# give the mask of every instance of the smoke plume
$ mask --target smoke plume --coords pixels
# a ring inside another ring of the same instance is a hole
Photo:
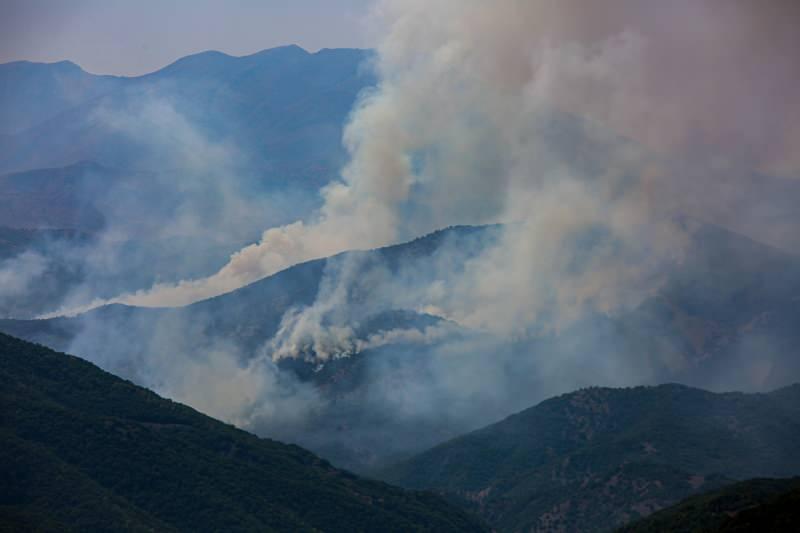
[[[662,257],[673,257],[681,238],[668,226],[667,217],[680,212],[708,219],[722,215],[728,205],[712,193],[717,183],[757,171],[792,175],[800,166],[796,151],[800,108],[796,51],[800,46],[795,28],[800,10],[795,2],[727,2],[682,0],[665,4],[619,0],[590,6],[576,0],[559,2],[504,0],[500,2],[388,0],[378,5],[372,19],[384,33],[375,65],[381,85],[358,104],[343,140],[352,157],[338,181],[323,190],[324,206],[307,220],[265,231],[259,242],[232,255],[227,265],[208,278],[163,285],[110,300],[144,306],[181,305],[229,291],[299,262],[349,249],[375,247],[455,223],[523,222],[505,253],[521,254],[518,244],[530,250],[527,257],[506,257],[513,268],[546,283],[571,260],[556,249],[587,227],[605,226],[615,247],[647,243],[649,259],[639,267],[593,263],[590,277],[576,276],[568,293],[550,296],[563,303],[588,301],[614,291],[610,286],[630,286],[627,278],[647,278]],[[566,132],[557,132],[560,113],[580,121],[581,135],[600,139],[607,149],[599,155]],[[609,294],[605,307],[629,300],[626,295]]]
[[[380,83],[360,99],[343,136],[350,158],[339,179],[322,190],[322,206],[307,218],[264,231],[259,241],[239,250],[212,276],[169,283],[102,301],[157,307],[183,305],[230,291],[303,261],[398,242],[455,224],[502,224],[499,234],[470,250],[444,245],[428,261],[394,265],[352,253],[328,262],[315,302],[291,308],[254,359],[243,365],[236,346],[202,350],[186,374],[155,370],[177,382],[158,389],[269,433],[284,404],[294,414],[322,408],[316,393],[297,384],[279,384],[277,364],[289,360],[324,365],[376,348],[402,346],[367,366],[366,388],[349,404],[340,401],[336,408],[371,409],[409,424],[450,422],[453,431],[477,426],[549,394],[584,385],[622,385],[656,380],[662,370],[688,367],[677,350],[659,362],[623,359],[612,327],[602,319],[631,310],[656,291],[683,260],[691,234],[686,219],[726,223],[734,212],[744,231],[770,236],[774,229],[757,214],[764,176],[800,176],[800,69],[797,1],[677,0],[671,2],[547,0],[384,0],[371,18],[382,38],[373,65]],[[357,326],[382,312],[400,309],[434,314],[439,322],[420,328],[403,327],[362,334]],[[250,391],[216,408],[201,397],[208,387],[226,397],[229,390]],[[426,346],[425,357],[402,350],[406,342]],[[567,331],[570,342],[558,344],[552,338]],[[373,428],[386,443],[386,428]]]

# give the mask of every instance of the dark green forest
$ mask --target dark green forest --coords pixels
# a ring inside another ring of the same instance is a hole
[[[619,389],[591,388],[553,398],[493,425],[443,444],[381,472],[384,480],[411,488],[436,490],[485,518],[493,527],[503,531],[607,531],[671,505],[687,497],[724,486],[734,481],[756,477],[781,477],[800,474],[800,385],[790,386],[768,394],[713,393],[680,385]]]
[[[0,334],[0,433],[2,437],[0,468],[0,521],[6,531],[368,531],[484,531],[482,523],[430,493],[406,491],[375,481],[366,481],[339,469],[299,447],[255,437],[114,376],[81,359]]]
[[[669,532],[674,533],[709,532],[795,532],[800,521],[800,477],[789,479],[755,479],[733,484],[719,490],[688,498],[676,505],[658,512],[630,526],[619,529],[619,533],[648,533]]]

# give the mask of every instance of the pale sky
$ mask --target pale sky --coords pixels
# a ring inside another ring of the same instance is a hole
[[[297,44],[312,52],[322,48],[351,47],[367,47],[371,45],[366,36],[365,19],[374,0],[0,0],[0,63],[18,60],[50,62],[70,59],[91,73],[102,74],[136,75],[153,71],[185,55],[211,49],[234,55],[244,55],[275,46]]]

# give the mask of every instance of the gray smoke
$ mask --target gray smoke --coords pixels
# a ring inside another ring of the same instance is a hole
[[[324,207],[307,220],[265,231],[259,242],[232,255],[228,264],[211,277],[163,285],[112,300],[137,305],[179,305],[225,292],[302,261],[349,249],[375,247],[451,224],[521,220],[529,224],[523,238],[545,245],[564,242],[565,233],[601,223],[622,240],[639,239],[629,228],[640,224],[661,225],[645,237],[660,236],[653,244],[655,254],[673,256],[677,236],[658,218],[683,211],[705,218],[723,216],[729,203],[708,193],[720,183],[738,179],[742,168],[791,174],[797,170],[797,66],[792,53],[798,43],[791,22],[799,14],[795,2],[775,2],[766,7],[757,2],[674,1],[667,6],[620,0],[593,7],[571,0],[555,6],[547,2],[382,1],[373,17],[384,32],[376,65],[382,84],[357,107],[344,139],[352,157],[338,182],[323,191]],[[592,135],[629,139],[585,168],[580,147],[570,147],[568,137],[555,147],[541,136],[554,113],[568,113],[588,122]],[[595,272],[596,281],[578,280],[582,292],[604,283]],[[684,161],[703,171],[685,175]],[[539,276],[549,283],[553,263]],[[566,301],[592,297],[565,294]]]
[[[125,106],[115,107],[116,102],[107,103],[94,110],[91,120],[99,128],[123,139],[123,149],[137,153],[138,169],[98,169],[84,180],[90,183],[82,193],[98,207],[105,223],[88,244],[68,250],[54,246],[47,247],[46,255],[57,256],[83,273],[83,283],[73,285],[57,310],[53,309],[41,317],[72,316],[105,304],[131,303],[130,298],[117,296],[121,286],[136,289],[153,284],[175,282],[187,276],[205,275],[217,268],[232,252],[257,238],[264,226],[281,224],[313,209],[313,193],[302,193],[287,187],[267,189],[260,183],[264,177],[240,163],[247,158],[230,140],[215,135],[180,111],[169,91],[154,88],[130,100]]]
[[[323,431],[361,421],[341,438],[351,446],[372,447],[407,428],[442,426],[441,433],[415,434],[392,451],[401,453],[500,417],[547,395],[581,386],[647,383],[691,368],[678,349],[659,350],[660,361],[630,355],[647,352],[647,338],[632,347],[618,336],[610,319],[625,315],[655,293],[684,261],[692,233],[685,219],[726,223],[735,208],[742,231],[779,241],[796,219],[777,229],[756,212],[765,199],[758,175],[800,176],[800,79],[795,51],[799,49],[796,2],[682,0],[666,3],[618,0],[600,3],[534,0],[388,0],[380,3],[373,17],[383,36],[374,66],[381,83],[357,105],[343,139],[351,157],[339,180],[322,190],[322,207],[300,221],[266,230],[257,243],[242,248],[216,273],[93,302],[92,306],[113,302],[149,306],[181,305],[224,293],[306,260],[398,242],[453,224],[503,224],[498,236],[469,251],[445,245],[427,261],[389,265],[363,254],[348,254],[329,262],[315,302],[288,310],[275,333],[252,358],[233,343],[205,337],[191,325],[168,322],[153,335],[143,360],[131,364],[149,373],[141,381],[190,404],[266,434],[283,434],[318,447],[335,438]],[[363,387],[327,403],[317,389],[281,373],[279,363],[301,361],[323,370],[339,360],[365,355]],[[358,327],[380,312],[402,309],[426,313],[441,320],[434,325],[361,332]],[[285,428],[311,420],[320,425],[313,433],[293,433]],[[748,383],[760,367],[724,383]],[[98,351],[96,346],[74,344],[76,354]]]
[[[6,259],[0,262],[0,305],[5,307],[8,300],[18,297],[26,292],[29,288],[30,284],[46,271],[47,264],[47,259],[42,255],[33,251],[27,250],[15,256]]]

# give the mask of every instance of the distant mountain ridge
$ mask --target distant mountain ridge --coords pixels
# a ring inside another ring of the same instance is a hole
[[[218,52],[205,52],[188,56],[150,74],[131,78],[88,75],[73,63],[0,65],[1,117],[8,115],[8,128],[0,139],[0,173],[69,165],[82,160],[90,160],[106,166],[143,170],[142,158],[148,156],[138,139],[129,139],[104,118],[109,112],[124,117],[141,115],[143,105],[168,103],[212,140],[223,137],[239,145],[247,165],[284,175],[282,179],[294,177],[314,180],[315,185],[326,182],[342,161],[341,129],[359,93],[376,81],[364,65],[371,52],[357,49],[325,49],[312,54],[295,45],[266,50],[238,58]]]
[[[476,510],[498,531],[570,532],[606,531],[653,512],[693,494],[726,484],[732,479],[800,475],[800,459],[795,452],[800,442],[800,384],[766,394],[747,395],[740,393],[717,394],[678,385],[624,389],[591,388],[553,398],[488,427],[447,442],[386,470],[381,477],[407,487],[431,489],[461,499],[465,507]]]

